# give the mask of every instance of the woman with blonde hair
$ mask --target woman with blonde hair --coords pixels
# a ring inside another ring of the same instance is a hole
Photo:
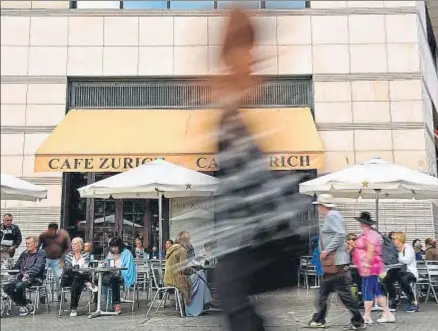
[[[184,298],[186,316],[199,316],[202,312],[207,304],[209,304],[212,300],[210,291],[207,285],[205,276],[203,271],[196,271],[189,266],[188,255],[188,247],[192,247],[190,242],[191,238],[189,233],[185,231],[178,233],[176,237],[175,242],[166,252],[166,265],[165,269],[164,282],[166,286],[174,286],[180,291]]]
[[[61,287],[71,287],[71,294],[70,317],[77,317],[77,309],[80,296],[83,288],[86,287],[93,292],[97,292],[97,287],[91,283],[91,273],[81,271],[80,268],[89,268],[90,259],[90,255],[84,251],[84,242],[82,238],[76,237],[71,242],[71,251],[65,257],[65,264],[64,271],[61,277]]]
[[[419,312],[420,308],[418,303],[415,298],[411,285],[414,282],[418,279],[418,275],[417,262],[415,256],[415,251],[413,247],[406,243],[406,234],[402,232],[394,232],[392,235],[393,242],[397,249],[398,253],[398,260],[403,266],[402,268],[389,270],[384,280],[384,284],[390,301],[389,307],[391,311],[396,311],[399,305],[395,302],[396,294],[396,290],[394,286],[394,282],[398,282],[401,288],[406,295],[409,303],[407,311],[410,313]]]

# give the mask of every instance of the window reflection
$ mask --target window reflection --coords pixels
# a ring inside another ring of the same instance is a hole
[[[171,1],[170,4],[170,9],[179,10],[205,10],[214,9],[214,1],[199,1],[193,0],[191,1]]]
[[[270,9],[295,9],[293,8],[299,9],[306,8],[306,1],[282,1],[266,0],[265,3],[265,8]]]
[[[151,0],[153,1],[123,1],[122,5],[124,9],[163,9],[163,10],[167,9],[167,1],[157,1]]]

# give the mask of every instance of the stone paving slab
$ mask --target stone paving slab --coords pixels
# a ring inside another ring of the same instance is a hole
[[[143,301],[140,308],[136,308],[134,314],[129,311],[129,305],[124,307],[124,312],[121,316],[102,317],[91,320],[87,318],[87,310],[83,304],[78,311],[80,316],[71,319],[66,312],[63,317],[57,318],[57,306],[52,304],[52,311],[48,314],[43,306],[37,315],[24,317],[14,316],[1,318],[1,331],[37,331],[41,330],[60,331],[95,331],[99,330],[112,331],[120,330],[129,331],[168,331],[172,330],[195,331],[220,331],[225,330],[226,322],[223,316],[217,313],[211,313],[207,315],[195,318],[180,318],[177,311],[173,308],[162,309],[155,315],[152,309],[150,318],[146,319],[146,302]],[[314,312],[314,301],[315,291],[297,290],[293,291],[282,291],[259,296],[257,300],[257,308],[266,319],[267,331],[296,331],[304,329],[297,323],[297,319],[305,324]],[[367,328],[371,331],[438,331],[438,304],[430,302],[426,305],[421,305],[421,313],[409,314],[401,311],[397,313],[397,323],[390,325],[375,325]],[[341,330],[349,321],[349,314],[337,300],[333,300],[330,309],[327,323],[331,326],[329,330]],[[379,313],[374,313],[373,317],[377,319]]]

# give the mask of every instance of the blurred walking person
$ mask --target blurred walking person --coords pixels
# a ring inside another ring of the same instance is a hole
[[[59,229],[58,224],[54,223],[50,223],[47,230],[42,233],[39,237],[40,248],[45,250],[46,256],[47,268],[52,270],[55,277],[56,285],[58,296],[59,301],[61,297],[60,286],[60,279],[63,272],[64,262],[64,256],[66,252],[70,250],[71,246],[70,236],[69,236],[68,232],[62,229]]]
[[[219,82],[216,96],[223,111],[218,131],[218,153],[220,186],[215,199],[215,247],[212,254],[218,257],[218,265],[216,270],[217,288],[220,304],[227,318],[231,331],[265,331],[263,319],[256,313],[249,299],[249,295],[265,290],[286,287],[296,273],[291,266],[296,247],[300,245],[300,236],[294,234],[302,228],[293,223],[300,207],[304,208],[305,204],[299,204],[297,199],[286,202],[283,190],[287,185],[274,177],[267,168],[267,161],[255,140],[260,137],[251,135],[239,109],[245,100],[251,99],[255,95],[254,90],[260,83],[257,77],[253,75],[253,66],[257,61],[254,57],[254,46],[256,42],[256,31],[250,18],[243,10],[233,9],[229,16],[223,45],[220,56],[229,74],[216,78]],[[308,237],[308,228],[304,228],[305,234]],[[287,178],[297,179],[293,175]]]
[[[309,323],[309,328],[325,328],[328,305],[328,300],[331,293],[337,293],[341,301],[352,315],[351,324],[344,329],[347,330],[361,330],[365,329],[364,320],[358,308],[358,304],[354,299],[351,290],[351,283],[348,273],[348,266],[350,261],[350,257],[347,250],[345,224],[344,220],[340,213],[336,210],[336,206],[333,201],[333,197],[329,194],[321,194],[318,199],[314,204],[318,205],[319,213],[325,216],[323,224],[320,231],[320,241],[321,259],[324,270],[324,275],[321,282],[317,304],[318,311],[314,314],[312,319]]]

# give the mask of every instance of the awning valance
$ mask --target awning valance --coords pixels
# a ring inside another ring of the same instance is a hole
[[[222,113],[217,110],[71,110],[35,153],[35,172],[121,172],[155,159],[163,159],[199,171],[215,171],[219,166],[215,160],[216,146],[215,134]],[[252,133],[266,133],[256,140],[267,157],[270,169],[277,170],[318,169],[323,167],[324,158],[322,146],[309,108],[281,108],[279,109],[262,109],[242,110],[242,115]]]

